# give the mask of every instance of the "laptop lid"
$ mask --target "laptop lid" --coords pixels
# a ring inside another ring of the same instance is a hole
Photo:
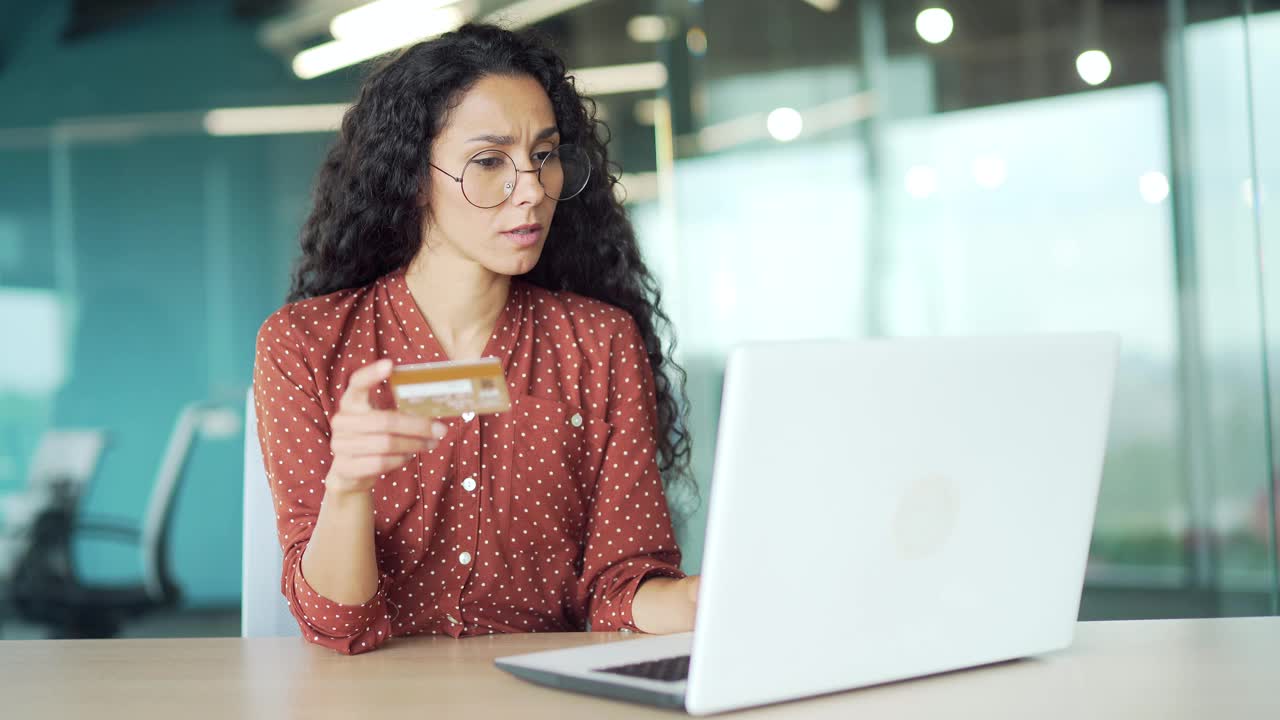
[[[1119,340],[1112,335],[1057,335],[1011,338],[922,339],[754,344],[734,350],[728,362],[711,492],[699,606],[686,699],[687,710],[701,714],[799,698],[1050,651],[1069,645],[1077,616],[1107,433]]]

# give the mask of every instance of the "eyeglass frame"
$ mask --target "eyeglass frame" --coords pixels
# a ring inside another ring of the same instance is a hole
[[[511,155],[502,150],[494,149],[489,149],[478,151],[467,159],[462,175],[471,162],[480,155],[487,153],[499,153],[505,156],[510,162],[516,173],[516,180],[513,184],[510,192],[499,202],[490,206],[482,206],[477,204],[468,197],[463,186],[463,175],[455,176],[429,161],[429,165],[457,183],[465,199],[477,209],[492,209],[500,206],[512,197],[518,185],[520,174],[536,174],[539,184],[542,189],[544,196],[558,202],[570,200],[581,194],[590,180],[592,169],[590,163],[585,164],[587,175],[580,189],[573,194],[566,198],[556,198],[547,193],[545,185],[541,179],[541,173],[551,154],[566,146],[580,148],[575,143],[562,143],[557,145],[549,151],[547,157],[542,160],[537,169],[524,170],[520,169]]]

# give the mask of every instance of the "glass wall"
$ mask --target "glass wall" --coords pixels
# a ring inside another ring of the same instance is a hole
[[[70,558],[81,581],[97,585],[136,585],[152,571],[145,550],[149,521],[172,516],[163,537],[181,614],[150,612],[120,629],[125,635],[237,634],[241,586],[243,415],[252,369],[254,336],[263,319],[282,304],[315,172],[332,137],[331,132],[226,134],[211,111],[219,108],[306,104],[352,95],[355,76],[305,83],[258,43],[258,20],[233,16],[226,3],[205,2],[176,13],[157,12],[121,20],[75,42],[61,39],[77,16],[70,2],[13,8],[26,37],[0,70],[0,345],[0,599],[0,637],[38,637],[51,631],[8,602],[26,561],[56,565],[62,557],[35,542],[36,521],[65,502],[76,515]]]
[[[554,3],[534,23],[554,39],[580,73],[613,131],[612,151],[648,260],[660,277],[688,380],[696,475],[707,497],[725,355],[734,344],[749,339],[945,335],[1107,330],[1122,335],[1123,351],[1082,617],[1109,618],[1277,613],[1273,399],[1280,398],[1280,278],[1262,259],[1279,250],[1280,102],[1267,68],[1280,66],[1280,3],[1185,0],[1151,3],[1031,0],[907,2],[876,0],[580,0]],[[336,118],[359,84],[359,66],[303,80],[290,69],[295,52],[327,33],[319,2],[233,14],[226,3],[207,1],[183,12],[146,12],[75,43],[59,41],[73,4],[16,13],[27,41],[10,45],[0,76],[0,267],[0,536],[8,573],[21,553],[23,517],[49,497],[31,489],[55,475],[81,485],[76,512],[137,528],[163,476],[177,472],[170,556],[186,613],[207,618],[201,626],[144,625],[125,632],[157,634],[233,632],[240,589],[242,420],[256,328],[282,301],[309,192]],[[90,579],[127,579],[142,573],[139,551],[130,544],[87,539],[76,543],[75,560]],[[687,571],[700,569],[706,504],[675,497]],[[307,107],[299,117],[276,110],[256,126],[227,129],[216,110],[286,105]],[[482,0],[458,5],[473,17],[519,23],[527,4]],[[39,631],[0,616],[7,637]]]
[[[1157,4],[1083,3],[762,3],[751,5],[706,2],[669,5],[674,26],[660,50],[675,78],[657,97],[673,108],[673,167],[656,186],[669,192],[634,208],[676,307],[700,437],[713,437],[715,403],[725,351],[739,340],[791,337],[953,335],[1092,330],[1117,331],[1124,345],[1083,617],[1130,617],[1275,613],[1275,557],[1263,288],[1258,243],[1265,238],[1265,198],[1251,199],[1255,173],[1264,173],[1263,101],[1269,13],[1205,2]],[[699,444],[699,476],[709,477],[711,447]],[[687,536],[700,536],[697,516]]]
[[[1263,511],[1255,501],[1250,521],[1254,535],[1271,538],[1272,585],[1280,591],[1280,477],[1275,415],[1280,381],[1280,350],[1277,346],[1280,332],[1280,280],[1273,263],[1268,266],[1266,259],[1280,251],[1280,216],[1276,209],[1280,184],[1280,102],[1270,70],[1280,64],[1280,13],[1274,3],[1246,2],[1246,43],[1249,72],[1246,90],[1249,101],[1252,143],[1252,171],[1248,182],[1242,182],[1242,201],[1255,211],[1256,246],[1260,274],[1260,305],[1263,316],[1264,399],[1267,410],[1267,430],[1263,443],[1271,460],[1269,489],[1258,492],[1271,512]],[[1273,601],[1273,612],[1280,612]]]
[[[253,339],[263,318],[282,303],[313,176],[329,138],[311,134],[213,138],[201,126],[203,112],[179,119],[137,118],[127,134],[117,134],[104,120],[53,129],[45,152],[4,152],[6,173],[20,164],[33,167],[18,186],[25,198],[6,197],[0,216],[0,252],[14,258],[1,291],[5,337],[3,402],[6,511],[11,530],[29,518],[28,485],[41,486],[56,472],[80,467],[77,510],[82,520],[141,530],[169,480],[177,481],[168,554],[186,608],[214,611],[236,608],[240,595],[241,477],[244,407],[253,361]],[[88,583],[126,583],[147,569],[140,544],[81,532],[73,549],[79,576]],[[83,433],[101,435],[102,453],[80,459],[57,455],[89,452],[74,440]],[[9,569],[21,561],[18,537],[13,537]],[[39,185],[25,181],[43,174],[48,179]]]

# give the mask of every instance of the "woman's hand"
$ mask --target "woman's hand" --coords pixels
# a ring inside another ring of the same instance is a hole
[[[370,394],[374,388],[389,377],[393,366],[392,360],[384,359],[361,368],[351,375],[347,388],[340,400],[338,411],[331,420],[330,448],[334,456],[326,481],[326,493],[356,493],[370,490],[379,476],[403,466],[417,453],[434,450],[447,431],[445,424],[393,410],[377,410],[371,405]]]
[[[637,591],[632,605],[633,623],[643,632],[653,634],[665,634],[691,631],[694,627],[700,577],[696,575],[680,579],[657,577],[646,579]]]

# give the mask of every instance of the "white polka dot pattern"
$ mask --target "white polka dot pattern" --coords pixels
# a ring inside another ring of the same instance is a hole
[[[366,287],[289,304],[269,317],[258,334],[254,387],[261,445],[273,496],[284,559],[282,590],[307,640],[349,654],[373,650],[393,636],[428,633],[458,637],[511,632],[635,629],[630,608],[639,583],[651,576],[684,577],[656,462],[656,401],[652,375],[637,326],[626,312],[595,300],[516,281],[483,355],[502,359],[514,406],[504,414],[445,420],[450,430],[439,448],[380,478],[374,490],[376,547],[381,579],[376,595],[361,606],[340,605],[316,593],[301,574],[301,559],[317,517],[330,461],[329,420],[352,372],[386,356],[401,364],[447,359],[398,271]],[[394,402],[385,384],[373,392],[374,407],[391,408]]]

